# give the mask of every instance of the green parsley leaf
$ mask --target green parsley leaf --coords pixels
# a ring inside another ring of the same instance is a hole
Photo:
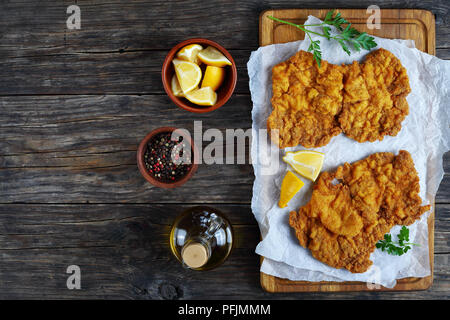
[[[344,51],[349,55],[351,55],[350,45],[358,52],[362,49],[369,50],[377,46],[374,38],[370,36],[365,32],[360,32],[351,26],[351,24],[344,18],[343,18],[339,12],[335,14],[335,10],[331,10],[327,12],[324,21],[320,24],[312,25],[296,24],[276,18],[272,16],[267,16],[272,20],[296,27],[304,32],[310,38],[311,42],[308,51],[313,53],[314,58],[320,68],[322,59],[321,55],[320,44],[318,40],[312,42],[311,34],[318,35],[324,37],[328,40],[336,40]],[[306,28],[306,27],[317,26],[321,27],[323,33],[315,32]],[[336,35],[331,36],[331,26],[335,27],[340,33]]]
[[[410,250],[412,245],[419,245],[414,243],[409,243],[409,230],[406,226],[402,226],[401,230],[397,236],[399,242],[393,242],[390,234],[384,234],[384,240],[381,240],[376,243],[376,248],[380,249],[384,252],[385,250],[388,254],[400,256],[404,254]]]

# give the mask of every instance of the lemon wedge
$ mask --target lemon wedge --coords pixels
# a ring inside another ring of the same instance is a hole
[[[207,66],[202,82],[201,87],[211,87],[213,91],[215,91],[219,88],[223,81],[225,77],[225,71],[223,68],[219,67],[211,66]]]
[[[199,52],[197,56],[202,62],[208,65],[219,67],[223,67],[227,65],[232,65],[232,64],[220,51],[215,48],[211,46],[208,46],[207,48]]]
[[[302,188],[304,184],[295,174],[290,171],[288,171],[284,178],[282,182],[281,188],[280,197],[278,204],[279,207],[282,208],[286,207],[288,202],[292,199],[295,194]]]
[[[287,152],[283,159],[286,163],[290,164],[295,171],[305,177],[313,181],[315,181],[319,174],[323,164],[324,158],[324,154],[316,151],[308,150],[302,150],[295,152]]]
[[[198,44],[191,44],[182,48],[176,55],[178,59],[191,62],[198,64],[202,63],[201,62],[198,58],[197,56],[200,51],[204,49],[203,48],[202,46]]]
[[[192,91],[185,94],[185,97],[191,102],[198,105],[209,106],[211,106],[215,104],[217,100],[217,96],[216,92],[213,91],[211,87],[205,87],[203,88],[197,89]]]
[[[171,81],[171,89],[173,94],[177,97],[184,97],[184,94],[181,88],[178,80],[176,74],[174,74]]]
[[[177,59],[174,59],[173,62],[177,78],[179,82],[181,88],[184,94],[188,93],[198,87],[202,77],[202,72],[199,66],[195,63]]]

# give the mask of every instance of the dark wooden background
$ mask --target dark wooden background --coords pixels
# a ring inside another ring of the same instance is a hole
[[[263,10],[271,8],[366,8],[374,1],[229,1],[141,1],[119,0],[97,1],[1,1],[0,9],[0,299],[32,298],[202,299],[250,298],[275,299],[329,299],[338,298],[387,299],[408,298],[433,299],[450,297],[449,243],[450,221],[450,155],[444,157],[445,176],[436,198],[435,250],[434,285],[427,291],[391,293],[336,293],[268,294],[259,286],[259,257],[253,252],[259,240],[259,231],[250,209],[253,175],[251,165],[201,165],[193,178],[181,188],[170,190],[155,189],[141,177],[136,166],[135,155],[138,143],[150,130],[163,125],[191,128],[194,120],[203,120],[203,128],[251,128],[251,104],[246,66],[251,51],[258,47],[258,16]],[[209,114],[197,115],[177,108],[164,93],[160,77],[162,63],[169,48],[189,37],[205,37],[216,41],[231,51],[238,68],[238,84],[234,95],[225,106]],[[196,204],[210,204],[227,214],[234,226],[237,239],[235,249],[225,264],[214,270],[202,273],[184,270],[171,254],[168,243],[169,228],[175,217],[185,209]],[[431,10],[436,16],[437,57],[450,60],[449,0],[377,1],[382,8],[417,8]],[[68,290],[66,268],[73,263],[81,267],[81,290]],[[68,30],[66,8],[77,3],[81,9],[81,30]]]

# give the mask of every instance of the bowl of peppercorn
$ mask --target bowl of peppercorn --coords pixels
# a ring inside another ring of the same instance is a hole
[[[161,127],[150,132],[140,143],[137,153],[137,162],[139,170],[145,179],[154,185],[161,188],[174,188],[182,185],[190,179],[197,169],[198,152],[190,136],[183,131],[173,127]]]

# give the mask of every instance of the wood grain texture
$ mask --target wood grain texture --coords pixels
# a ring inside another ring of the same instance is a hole
[[[177,215],[190,205],[117,205],[113,206],[97,205],[59,205],[49,206],[9,205],[0,207],[0,217],[4,220],[8,219],[11,223],[0,227],[2,270],[0,274],[0,298],[36,298],[36,291],[23,288],[39,288],[41,298],[72,298],[76,297],[93,298],[144,298],[149,299],[176,298],[201,296],[205,293],[196,289],[209,283],[209,288],[218,285],[231,290],[227,293],[232,295],[233,287],[237,282],[229,283],[224,275],[235,273],[234,281],[246,282],[246,269],[252,266],[257,269],[247,257],[256,244],[256,239],[251,235],[258,231],[248,206],[215,206],[225,213],[232,222],[237,236],[234,257],[229,259],[221,269],[206,273],[198,273],[183,269],[170,252],[169,241],[170,226]],[[73,264],[80,266],[82,291],[68,290],[66,286],[66,268]],[[180,295],[175,297],[161,291],[168,286],[176,287]],[[236,271],[241,270],[240,276]]]
[[[66,30],[65,23],[67,18],[66,9],[73,1],[42,0],[38,2],[28,0],[2,3],[0,14],[0,29],[3,35],[0,48],[6,56],[28,55],[32,53],[48,54],[78,52],[98,52],[128,50],[168,50],[179,42],[191,37],[202,36],[218,42],[228,49],[255,49],[258,45],[258,19],[261,12],[268,9],[303,8],[359,8],[364,9],[374,4],[372,0],[360,0],[356,1],[336,0],[332,2],[324,0],[305,0],[300,3],[284,0],[272,1],[249,0],[245,1],[215,0],[208,1],[196,0],[185,1],[103,0],[77,0],[82,16],[82,30]],[[436,16],[438,48],[450,48],[450,40],[448,36],[450,32],[447,0],[394,0],[377,3],[382,9],[397,8],[421,9],[430,10]]]
[[[83,22],[81,30],[67,30],[65,23],[67,18],[66,7],[73,2],[44,0],[37,2],[29,1],[4,3],[0,12],[0,27],[2,38],[0,44],[0,63],[3,75],[0,79],[0,95],[61,94],[164,94],[160,75],[163,59],[172,46],[190,37],[201,36],[217,41],[230,51],[237,65],[238,77],[237,93],[248,93],[248,81],[246,65],[251,51],[258,47],[258,16],[265,9],[292,7],[290,1],[203,1],[175,2],[168,4],[164,1],[132,1],[124,0],[102,1],[79,1]],[[450,56],[450,29],[448,21],[448,7],[445,0],[435,1],[417,1],[393,1],[383,4],[382,8],[396,8],[405,7],[431,10],[436,16],[438,57],[444,58]],[[373,1],[359,1],[355,3],[344,1],[335,1],[335,8],[367,8]],[[303,1],[302,6],[327,8],[331,4],[326,1]],[[210,16],[208,7],[220,13],[220,17]],[[280,32],[293,32],[281,26]]]
[[[258,16],[264,9],[302,7],[328,8],[331,2],[323,0],[303,0],[300,4],[286,0],[242,1],[223,0],[199,1],[117,0],[39,1],[1,1],[0,9],[0,220],[0,299],[83,299],[309,299],[450,299],[449,251],[450,153],[444,157],[445,175],[436,198],[435,266],[433,286],[427,292],[389,293],[372,292],[346,293],[270,294],[262,290],[259,281],[259,257],[253,252],[259,240],[259,231],[250,209],[253,175],[251,165],[229,165],[201,166],[192,180],[174,192],[164,192],[149,185],[138,173],[135,162],[135,152],[140,139],[153,128],[164,125],[192,128],[193,120],[202,120],[204,129],[251,128],[251,103],[246,65],[251,51],[258,49]],[[190,37],[205,37],[218,42],[231,51],[238,70],[236,93],[224,107],[207,115],[193,115],[174,106],[163,92],[160,72],[163,59],[172,46]],[[170,225],[177,214],[189,206],[207,203],[225,212],[235,227],[237,246],[223,267],[204,273],[185,271],[171,255],[167,242]],[[447,0],[393,0],[377,4],[384,8],[411,8],[431,10],[436,18],[436,56],[450,59],[449,4]],[[82,290],[68,290],[65,285],[67,277],[66,269],[69,264],[80,264],[82,272]],[[67,7],[75,3],[81,7],[82,30],[66,30]],[[337,0],[332,5],[341,8],[365,8],[374,2],[370,0],[354,1]]]
[[[251,103],[248,95],[243,96],[235,95],[226,106],[214,112],[202,115],[191,114],[171,104],[166,96],[56,96],[8,97],[0,98],[5,113],[0,119],[0,153],[0,202],[69,203],[119,203],[190,202],[194,203],[211,202],[250,202],[253,174],[251,164],[201,165],[191,180],[177,190],[166,190],[152,186],[138,173],[136,161],[136,152],[139,142],[150,131],[164,124],[187,129],[194,135],[193,127],[194,121],[202,121],[204,131],[210,128],[218,128],[225,135],[225,129],[251,128],[250,115]],[[225,155],[227,140],[223,145]]]
[[[370,15],[365,9],[339,9],[343,17],[352,22],[352,25],[360,31],[368,33],[375,36],[394,39],[414,39],[416,48],[427,53],[434,55],[436,51],[435,36],[435,18],[431,11],[407,9],[400,10],[388,9],[382,9],[380,16],[381,29],[376,29],[370,30],[367,26],[367,20]],[[300,24],[304,23],[310,14],[323,19],[328,11],[328,9],[286,9],[284,10],[268,10],[261,14],[260,19],[260,45],[263,46],[274,43],[283,43],[303,39],[305,35],[304,32],[298,29],[269,19],[268,16],[273,16],[293,23]]]
[[[338,9],[338,11],[359,30],[376,36],[397,39],[412,39],[418,49],[429,54],[435,54],[435,19],[431,11],[405,9],[401,10],[383,9],[380,15],[381,29],[368,30],[366,23],[368,15],[366,9]],[[407,278],[398,280],[396,286],[392,289],[381,287],[374,289],[362,282],[335,282],[325,281],[321,282],[299,281],[292,281],[266,274],[261,272],[261,286],[269,292],[318,292],[377,291],[399,291],[426,290],[432,285],[433,279],[434,235],[434,210],[428,218],[428,241],[430,268],[430,276],[418,278]],[[303,24],[310,15],[324,19],[329,9],[282,9],[278,10],[266,10],[260,16],[260,22],[259,29],[261,46],[304,39],[305,33],[298,29],[267,18],[271,16],[297,24]],[[435,200],[430,198],[429,202],[434,203]]]
[[[435,281],[431,290],[395,294],[391,293],[381,294],[376,292],[346,293],[277,294],[273,295],[263,291],[259,284],[258,256],[253,252],[258,240],[258,228],[248,205],[213,205],[230,219],[236,235],[236,245],[229,258],[221,267],[204,273],[184,269],[171,254],[168,243],[170,226],[177,215],[192,204],[142,205],[45,205],[10,204],[0,206],[0,218],[11,223],[0,225],[0,253],[2,257],[0,279],[0,298],[57,298],[170,299],[292,299],[314,298],[331,299],[404,298],[427,299],[448,297],[450,283],[447,244],[441,240],[436,242]],[[447,237],[450,209],[450,205],[441,205],[436,218],[436,239],[443,239]],[[81,266],[81,291],[66,289],[67,267],[73,264]],[[35,288],[40,288],[38,295]]]
[[[210,128],[218,128],[224,133],[227,128],[250,128],[251,101],[248,95],[236,95],[222,108],[212,113],[197,115],[186,112],[171,104],[167,96],[120,96],[70,96],[52,96],[0,97],[0,105],[3,113],[0,119],[0,203],[22,202],[35,203],[136,203],[186,202],[199,203],[206,202],[249,203],[251,199],[253,176],[251,165],[200,165],[199,170],[187,184],[173,192],[153,187],[143,179],[137,169],[135,155],[139,142],[147,133],[161,124],[187,128],[192,133],[193,121],[202,121],[204,131]],[[450,202],[449,183],[450,176],[446,174],[439,190],[436,201],[440,203]],[[450,154],[443,158],[447,164]]]
[[[36,54],[24,56],[0,58],[2,64],[2,73],[4,77],[0,78],[0,95],[27,95],[88,94],[165,94],[161,78],[161,70],[163,62],[169,50],[165,51],[141,50],[112,52],[75,52],[60,54]],[[236,64],[238,72],[238,80],[236,93],[248,93],[248,78],[246,64],[250,55],[250,50],[236,50],[229,50]]]

